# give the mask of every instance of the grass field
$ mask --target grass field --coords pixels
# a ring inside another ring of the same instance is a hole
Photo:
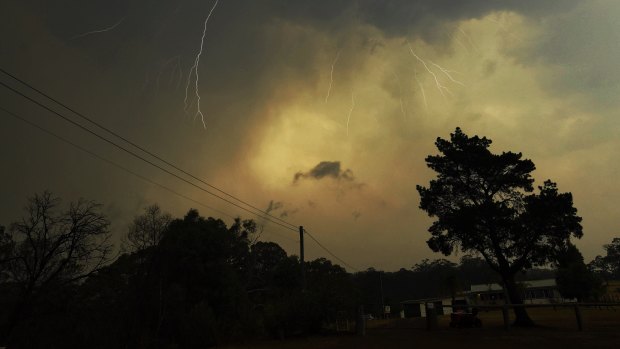
[[[613,309],[609,308],[599,309],[588,308],[582,309],[584,331],[577,331],[574,309],[566,308],[554,310],[550,308],[528,309],[528,312],[537,324],[535,328],[512,328],[508,331],[504,331],[501,311],[481,312],[480,317],[484,323],[482,328],[453,329],[449,327],[449,315],[440,316],[438,329],[431,331],[425,330],[425,319],[408,319],[376,320],[368,321],[367,335],[362,337],[351,334],[329,335],[290,339],[282,341],[266,341],[234,346],[228,348],[300,348],[304,349],[351,348],[378,348],[382,349],[395,348],[474,348],[478,349],[495,348],[526,348],[530,349],[545,348],[620,348],[620,308]]]

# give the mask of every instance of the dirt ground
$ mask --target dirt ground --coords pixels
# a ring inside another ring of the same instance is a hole
[[[282,341],[265,341],[234,346],[228,348],[299,348],[303,349],[354,348],[378,348],[382,349],[395,348],[461,348],[492,349],[525,348],[531,349],[544,348],[620,348],[620,308],[610,309],[582,309],[584,329],[578,332],[573,309],[531,309],[527,311],[537,324],[535,328],[512,328],[508,331],[504,330],[500,311],[481,312],[480,317],[483,323],[483,328],[454,329],[448,326],[449,316],[440,316],[438,329],[429,332],[425,327],[425,319],[415,319],[373,320],[369,321],[366,335],[362,337],[349,333],[290,339]]]

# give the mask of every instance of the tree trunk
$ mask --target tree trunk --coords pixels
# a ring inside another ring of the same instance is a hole
[[[508,275],[503,277],[504,284],[508,293],[510,304],[523,304],[523,300],[520,291],[519,291],[513,275]],[[519,326],[524,327],[533,326],[534,322],[532,321],[524,307],[514,307],[515,320],[512,326]]]
[[[29,289],[25,289],[19,297],[17,302],[9,314],[8,320],[5,327],[0,335],[0,341],[6,342],[7,344],[11,342],[14,330],[20,325],[20,323],[31,308],[31,304],[33,297],[33,291]]]

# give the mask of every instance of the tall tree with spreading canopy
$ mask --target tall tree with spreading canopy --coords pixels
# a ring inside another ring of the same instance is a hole
[[[419,206],[435,219],[429,229],[432,237],[426,242],[433,251],[449,255],[459,249],[467,253],[472,252],[481,254],[491,268],[499,274],[512,304],[521,304],[523,301],[514,277],[520,271],[552,262],[559,247],[566,249],[571,237],[581,238],[582,234],[581,220],[574,207],[571,193],[559,193],[555,183],[548,180],[534,193],[532,173],[536,167],[530,159],[522,159],[522,153],[505,152],[494,155],[489,149],[492,141],[484,137],[468,137],[459,127],[447,140],[438,138],[435,144],[441,154],[426,157],[427,166],[437,173],[437,178],[430,181],[429,187],[417,185],[421,200]],[[524,308],[515,307],[515,325],[528,326],[534,324]]]

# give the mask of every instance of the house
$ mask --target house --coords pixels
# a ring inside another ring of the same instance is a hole
[[[534,280],[519,282],[519,286],[521,290],[523,299],[525,304],[547,304],[565,302],[574,302],[574,299],[564,299],[559,292],[557,286],[555,279],[544,279],[542,280]],[[485,284],[471,285],[470,290],[467,294],[468,298],[472,304],[488,305],[499,304],[504,304],[505,293],[503,287],[495,283],[490,284]]]
[[[604,293],[601,297],[600,301],[605,302],[620,302],[620,280],[609,280],[611,281],[607,281],[605,286]]]
[[[567,302],[575,302],[575,299],[564,299],[559,292],[555,279],[544,279],[542,280],[532,280],[519,282],[518,286],[525,304],[547,304]],[[500,305],[504,304],[505,292],[501,285],[494,283],[488,284],[479,284],[470,286],[470,290],[458,296],[456,300],[467,303],[471,305]],[[401,307],[401,318],[426,317],[426,303],[432,303],[437,315],[449,314],[452,310],[452,298],[448,297],[438,298],[431,298],[412,300],[407,300],[400,303]]]
[[[451,305],[452,299],[450,298],[426,298],[428,299],[407,300],[400,303],[401,307],[401,318],[426,317],[426,304],[431,302],[434,306],[435,312],[438,315],[448,314],[450,312],[449,308],[442,307],[446,305]]]

